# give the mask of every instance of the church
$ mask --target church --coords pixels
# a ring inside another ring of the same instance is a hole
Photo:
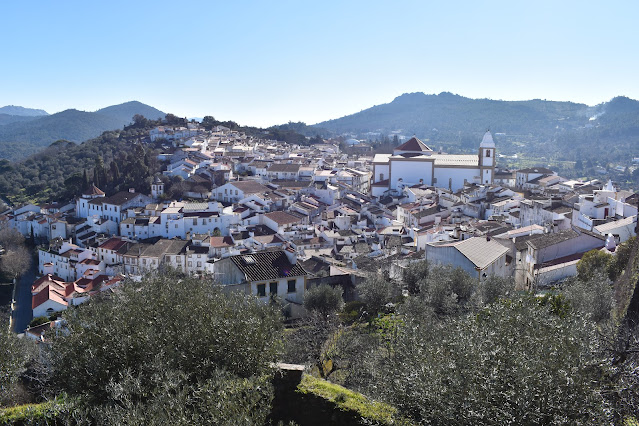
[[[466,182],[481,184],[493,184],[495,161],[495,144],[490,131],[486,131],[480,144],[478,155],[462,155],[438,154],[416,137],[395,148],[393,154],[376,154],[373,161],[373,171],[372,196],[381,196],[388,190],[402,191],[404,187],[420,184],[443,188],[455,191],[463,187]]]

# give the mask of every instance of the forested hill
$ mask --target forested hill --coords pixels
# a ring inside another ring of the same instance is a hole
[[[522,101],[505,101],[485,99],[472,99],[445,92],[436,95],[429,95],[422,93],[409,93],[401,95],[388,104],[378,105],[348,116],[320,123],[316,125],[339,134],[349,132],[360,134],[380,131],[385,134],[399,129],[405,134],[415,134],[425,138],[434,133],[484,132],[487,127],[496,132],[546,135],[554,133],[557,128],[570,129],[585,125],[596,112],[596,108],[576,103],[538,100]]]
[[[610,164],[629,166],[632,157],[639,157],[639,101],[621,96],[593,107],[584,104],[540,100],[518,101],[504,101],[484,99],[471,99],[445,92],[438,95],[419,93],[403,94],[387,104],[379,105],[348,116],[312,125],[324,136],[323,128],[333,135],[351,133],[360,139],[376,141],[396,132],[404,136],[416,135],[436,146],[443,146],[451,152],[473,152],[486,129],[490,129],[497,137],[500,153],[506,155],[523,154],[529,158],[543,158],[576,163],[588,162],[586,169],[575,170],[574,175],[593,175],[595,166],[605,167]],[[616,180],[628,177],[614,176]]]
[[[13,161],[22,159],[42,150],[54,142],[62,139],[74,142],[81,142],[98,136],[103,132],[109,130],[120,129],[131,122],[134,115],[139,114],[151,119],[163,118],[165,114],[154,108],[139,102],[128,102],[123,104],[109,107],[93,112],[86,112],[72,109],[26,121],[14,121],[0,126],[0,158],[8,159]]]

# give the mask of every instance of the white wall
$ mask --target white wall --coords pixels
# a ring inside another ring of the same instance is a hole
[[[404,186],[409,186],[420,183],[420,179],[423,179],[423,184],[431,185],[432,175],[432,167],[433,165],[431,161],[391,161],[390,189],[398,189],[398,179],[402,178]]]
[[[458,168],[448,167],[450,168],[442,167],[435,167],[434,176],[436,179],[434,186],[449,189],[449,179],[453,180],[451,190],[456,191],[464,186],[464,180],[471,182],[475,181],[475,177],[480,175],[480,172],[478,168]]]

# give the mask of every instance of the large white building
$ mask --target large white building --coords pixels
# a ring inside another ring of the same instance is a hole
[[[395,149],[393,154],[377,154],[373,161],[373,195],[378,196],[389,190],[401,190],[406,187],[418,184],[422,184],[449,189],[455,191],[463,187],[466,182],[481,184],[492,184],[494,179],[495,159],[495,144],[491,134],[488,130],[484,135],[480,145],[478,155],[453,155],[436,153],[415,136]]]

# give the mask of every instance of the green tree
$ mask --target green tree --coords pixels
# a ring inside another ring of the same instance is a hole
[[[599,323],[610,319],[613,306],[613,294],[612,283],[605,271],[597,270],[585,280],[583,275],[579,280],[574,278],[567,281],[562,287],[562,291],[573,308],[583,315],[588,317],[595,322]]]
[[[203,127],[207,130],[210,130],[218,124],[218,121],[212,116],[205,116],[202,121],[201,123]]]
[[[405,317],[405,323],[391,337],[389,350],[368,353],[370,358],[359,363],[367,371],[361,371],[369,395],[388,401],[420,424],[602,424],[609,422],[600,385],[602,360],[598,355],[601,346],[594,324],[576,314],[562,317],[553,313],[553,303],[542,304],[535,297],[527,296],[519,299],[494,303],[475,314],[453,317],[445,321],[423,323],[421,318]]]
[[[83,171],[83,179],[82,186],[83,184],[82,190],[85,190],[89,188],[89,181],[86,168]]]
[[[18,385],[20,376],[24,370],[33,353],[28,342],[19,339],[12,333],[8,331],[8,324],[4,321],[0,321],[0,407],[2,407],[22,402],[19,399]]]
[[[208,282],[171,274],[147,277],[141,283],[125,282],[119,291],[107,297],[93,299],[84,306],[64,312],[71,333],[53,336],[46,363],[51,366],[50,387],[55,393],[64,392],[78,401],[77,410],[86,409],[86,415],[93,423],[124,423],[129,415],[142,419],[148,416],[148,424],[184,424],[188,421],[200,424],[226,424],[237,422],[248,424],[263,424],[269,409],[272,391],[268,381],[269,364],[277,359],[282,336],[280,314],[274,307],[259,304],[252,298],[236,293],[227,295]]]
[[[402,278],[404,286],[405,286],[409,293],[414,295],[420,293],[420,282],[428,276],[429,266],[428,262],[425,260],[409,264],[407,268],[403,272]]]
[[[439,316],[455,315],[467,312],[475,307],[476,303],[479,303],[477,291],[477,281],[460,268],[453,268],[449,266],[440,266],[439,265],[430,269],[428,275],[419,281],[419,286],[420,290],[418,298]]]
[[[485,305],[493,303],[497,301],[501,298],[505,298],[510,296],[513,294],[515,287],[515,283],[513,278],[505,278],[492,275],[483,280],[480,285],[481,302]]]
[[[613,281],[620,277],[628,265],[631,259],[632,251],[636,244],[636,237],[632,237],[625,242],[617,246],[614,256],[611,263],[608,268],[609,278]]]
[[[385,306],[389,303],[393,302],[399,295],[399,288],[391,281],[378,274],[369,278],[358,285],[356,289],[359,297],[365,304],[369,315],[374,316],[385,310]]]
[[[583,255],[577,264],[577,268],[578,278],[584,281],[588,280],[593,276],[600,273],[608,274],[608,269],[612,263],[613,259],[612,255],[606,251],[598,250],[591,250]]]
[[[110,165],[112,180],[116,186],[119,183],[120,179],[120,173],[119,168],[116,161],[111,161]]]
[[[304,296],[304,307],[311,312],[316,312],[325,317],[332,315],[340,311],[344,307],[344,302],[342,297],[343,291],[341,287],[332,287],[326,284],[323,284],[307,290]]]
[[[144,117],[143,115],[139,114],[135,114],[133,117],[133,127],[144,128],[148,126],[149,124],[149,120]]]

